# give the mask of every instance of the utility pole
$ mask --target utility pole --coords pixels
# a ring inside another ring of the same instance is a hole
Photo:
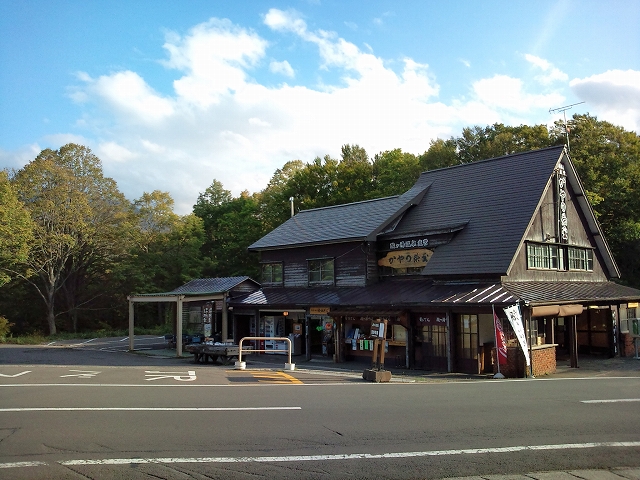
[[[566,141],[569,153],[570,153],[569,132],[567,125],[566,116],[566,110],[570,109],[574,106],[579,105],[585,103],[585,101],[573,104],[561,107],[549,109],[549,113],[557,113],[561,112],[563,113]]]

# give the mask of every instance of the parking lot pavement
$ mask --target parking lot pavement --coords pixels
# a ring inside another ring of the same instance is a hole
[[[576,470],[564,471],[542,472],[536,472],[519,475],[493,475],[481,476],[459,477],[450,478],[446,480],[545,480],[640,480],[640,468],[630,468],[622,467],[609,470]]]

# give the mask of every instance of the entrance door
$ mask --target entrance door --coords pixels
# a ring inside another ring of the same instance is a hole
[[[461,314],[457,316],[455,324],[456,329],[455,334],[455,363],[457,372],[479,374],[478,353],[478,319],[477,315]]]
[[[426,370],[443,371],[447,372],[447,353],[446,342],[447,330],[446,325],[423,325],[420,338],[421,368]]]

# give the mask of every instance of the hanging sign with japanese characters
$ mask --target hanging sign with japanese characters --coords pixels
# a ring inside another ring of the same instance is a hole
[[[381,266],[395,268],[422,267],[426,266],[433,253],[433,250],[422,248],[420,249],[415,249],[395,251],[391,251],[384,257],[378,260],[378,265]]]

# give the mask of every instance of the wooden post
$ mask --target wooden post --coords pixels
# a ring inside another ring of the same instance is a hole
[[[571,368],[578,368],[578,346],[577,323],[577,315],[572,315],[570,322],[570,364]]]

